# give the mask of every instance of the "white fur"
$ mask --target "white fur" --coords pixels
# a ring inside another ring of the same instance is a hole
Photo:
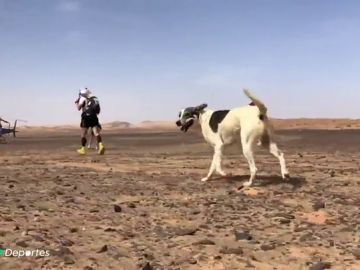
[[[206,181],[211,178],[211,177],[215,171],[224,177],[226,174],[222,169],[221,164],[224,146],[241,142],[244,155],[248,162],[250,170],[250,177],[249,181],[245,182],[243,186],[251,186],[256,176],[257,169],[254,158],[254,148],[258,142],[263,142],[263,146],[268,147],[270,153],[279,159],[281,170],[281,174],[283,178],[287,178],[289,174],[286,165],[283,153],[278,148],[271,138],[271,132],[268,119],[266,115],[266,108],[264,104],[248,92],[245,89],[245,93],[257,106],[250,106],[250,105],[232,109],[218,126],[218,130],[215,134],[209,126],[209,121],[213,111],[211,110],[203,110],[199,116],[199,120],[204,138],[214,149],[214,153],[210,169],[206,177],[202,178],[202,181]],[[259,119],[261,114],[263,114],[264,120]]]

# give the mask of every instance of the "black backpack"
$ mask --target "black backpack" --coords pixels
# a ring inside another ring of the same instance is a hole
[[[89,98],[88,98],[86,102],[85,110],[84,112],[88,115],[98,115],[100,112],[100,104],[98,98],[94,96],[93,96]]]

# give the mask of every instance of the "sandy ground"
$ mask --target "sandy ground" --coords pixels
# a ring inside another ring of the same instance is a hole
[[[277,160],[260,149],[257,157],[258,177],[253,187],[234,192],[249,176],[248,167],[238,148],[228,149],[223,168],[234,176],[218,177],[206,183],[199,181],[207,172],[211,158],[211,150],[203,141],[198,133],[165,132],[161,133],[125,131],[108,133],[104,136],[108,154],[99,157],[93,149],[84,157],[77,156],[75,152],[78,142],[77,134],[70,132],[62,134],[52,133],[31,134],[26,132],[8,144],[0,144],[0,247],[18,250],[50,250],[50,257],[0,257],[0,269],[145,269],[191,269],[337,269],[360,269],[360,169],[360,130],[312,130],[280,130],[277,135],[279,144],[284,151],[292,178],[288,181],[282,181]]]

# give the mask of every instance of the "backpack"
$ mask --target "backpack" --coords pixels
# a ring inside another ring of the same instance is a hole
[[[98,98],[94,96],[91,97],[87,99],[84,112],[88,115],[98,115],[100,112],[100,104]]]

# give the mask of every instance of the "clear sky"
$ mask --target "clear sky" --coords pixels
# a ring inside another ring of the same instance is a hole
[[[270,116],[283,118],[304,117],[360,117],[360,1],[352,0],[170,0],[0,0],[0,116],[11,119],[19,118],[28,120],[30,124],[58,124],[79,122],[79,115],[73,104],[80,87],[87,86],[100,98],[103,110],[101,118],[103,122],[118,120],[137,122],[144,120],[174,120],[180,108],[207,102],[211,108],[218,109],[236,107],[248,103],[242,92],[242,87],[248,87],[268,105]]]

